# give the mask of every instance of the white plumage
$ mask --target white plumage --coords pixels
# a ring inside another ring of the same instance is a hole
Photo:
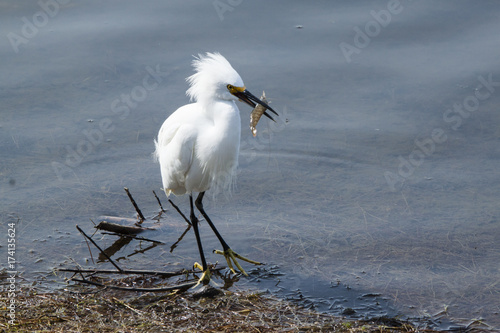
[[[215,190],[229,190],[233,181],[238,161],[241,127],[239,110],[235,102],[238,98],[230,93],[227,88],[228,83],[236,87],[244,87],[242,79],[222,55],[217,53],[201,56],[192,62],[197,72],[187,79],[191,85],[187,93],[195,103],[185,105],[173,113],[163,124],[158,135],[155,154],[161,166],[161,174],[163,182],[163,188],[168,196],[171,193],[178,195],[195,192],[203,192],[211,188]]]
[[[179,108],[167,118],[161,127],[155,145],[155,155],[160,165],[163,188],[167,196],[172,193],[176,195],[189,194],[191,211],[190,218],[196,236],[202,262],[203,275],[199,282],[207,283],[211,278],[205,260],[198,229],[198,220],[194,214],[192,192],[200,192],[195,202],[196,206],[221,242],[224,251],[219,253],[224,254],[230,268],[234,271],[231,260],[233,260],[238,269],[245,273],[236,260],[238,258],[256,264],[260,264],[240,256],[229,248],[203,209],[202,201],[205,191],[227,191],[231,188],[238,163],[241,127],[239,110],[235,102],[240,100],[255,108],[255,102],[262,105],[277,115],[270,107],[246,90],[242,79],[225,58],[218,53],[209,53],[200,55],[192,62],[196,73],[186,79],[191,86],[186,92],[193,102]]]

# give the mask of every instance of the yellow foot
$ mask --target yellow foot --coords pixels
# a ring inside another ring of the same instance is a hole
[[[198,281],[196,285],[191,288],[196,288],[199,284],[205,285],[209,284],[209,283],[211,279],[211,274],[209,269],[207,268],[204,272],[202,265],[201,265],[197,262],[195,262],[193,266],[195,267],[193,268],[197,268],[203,271],[201,278]]]
[[[224,255],[229,267],[233,273],[236,273],[232,263],[232,261],[237,268],[237,269],[246,276],[248,276],[248,275],[238,262],[236,259],[239,259],[250,263],[256,265],[263,265],[262,263],[248,259],[238,254],[231,249],[230,248],[224,251],[216,250],[215,249],[214,253]]]

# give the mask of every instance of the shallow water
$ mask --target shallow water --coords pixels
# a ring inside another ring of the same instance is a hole
[[[206,51],[220,51],[242,75],[248,89],[257,95],[263,88],[280,116],[278,124],[259,123],[257,139],[252,137],[248,127],[250,109],[241,104],[243,134],[237,187],[231,197],[206,202],[207,210],[230,245],[240,253],[279,267],[284,294],[299,289],[321,308],[316,286],[339,285],[356,296],[378,295],[388,303],[376,314],[363,307],[357,310],[359,315],[401,314],[406,317],[435,318],[466,325],[481,317],[492,327],[499,327],[499,189],[500,90],[498,16],[500,5],[493,1],[417,2],[376,1],[359,3],[260,1],[233,3],[222,12],[211,2],[149,3],[51,2],[49,7],[3,0],[0,4],[0,53],[2,58],[0,132],[0,200],[4,230],[8,222],[16,222],[17,266],[27,281],[45,277],[54,266],[71,265],[71,259],[84,264],[88,254],[87,246],[74,227],[77,223],[88,232],[100,215],[134,216],[133,209],[122,189],[128,186],[144,212],[151,217],[158,208],[150,190],[160,191],[159,167],[152,161],[153,140],[163,120],[178,107],[186,103],[184,78],[191,74],[191,55]],[[127,267],[158,268],[191,265],[198,257],[192,232],[188,234],[171,255],[168,244],[121,261]],[[147,235],[171,243],[183,232],[182,219],[172,212],[157,231]],[[201,230],[209,262],[220,260],[208,250],[219,246],[204,224]],[[331,287],[324,295],[328,304],[346,296]],[[174,198],[186,210],[187,198]],[[247,283],[255,288],[262,284],[251,279]],[[143,246],[132,242],[125,251]],[[7,235],[0,242],[6,252]],[[110,246],[111,236],[100,240]]]

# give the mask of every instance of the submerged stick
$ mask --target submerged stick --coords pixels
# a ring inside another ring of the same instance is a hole
[[[130,193],[128,188],[126,186],[124,189],[126,192],[136,211],[140,218],[140,222],[138,223],[142,223],[145,219],[145,218],[135,201]]]
[[[77,224],[76,226],[77,230],[84,236],[89,240],[90,240],[95,247],[107,258],[110,262],[114,266],[121,272],[123,271],[102,249],[98,246],[92,238],[87,235],[86,234]]]
[[[96,229],[101,230],[107,231],[120,234],[129,235],[135,235],[145,230],[147,230],[147,228],[143,228],[134,226],[126,226],[114,223],[108,222],[103,220],[96,226],[95,227]],[[104,218],[108,219],[108,216]]]
[[[196,285],[196,282],[192,282],[170,287],[160,288],[144,288],[124,287],[108,285],[88,280],[82,279],[72,278],[71,280],[82,283],[85,283],[101,287],[112,289],[123,290],[127,291],[148,292],[158,292],[171,291],[183,289],[188,289]]]

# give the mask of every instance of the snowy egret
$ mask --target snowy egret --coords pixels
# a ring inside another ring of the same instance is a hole
[[[155,144],[156,148],[155,155],[160,164],[163,189],[167,196],[188,194],[190,203],[190,218],[197,242],[202,264],[194,263],[203,273],[199,283],[207,284],[210,279],[210,274],[203,251],[197,220],[193,205],[193,192],[200,193],[195,201],[195,206],[205,219],[221,243],[223,250],[214,252],[224,255],[230,269],[235,272],[232,262],[245,276],[246,273],[236,259],[243,260],[253,264],[261,264],[237,254],[226,243],[205,211],[202,202],[205,192],[210,189],[229,191],[233,181],[238,161],[241,128],[239,110],[235,102],[239,100],[253,107],[258,103],[276,115],[279,115],[266,103],[261,101],[247,90],[240,76],[220,53],[208,53],[199,56],[192,62],[196,73],[186,79],[190,85],[186,93],[194,103],[182,106],[169,116],[160,128]],[[274,120],[268,113],[264,112],[267,117]]]

